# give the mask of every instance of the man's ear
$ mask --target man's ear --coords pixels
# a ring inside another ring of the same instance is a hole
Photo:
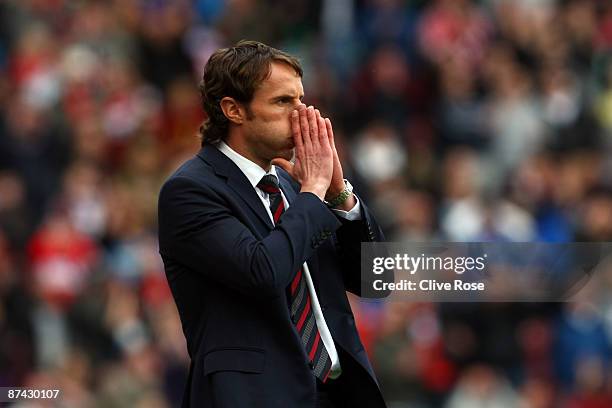
[[[220,102],[220,106],[224,114],[229,120],[235,124],[242,124],[246,117],[246,112],[242,105],[233,98],[231,97],[223,97]]]

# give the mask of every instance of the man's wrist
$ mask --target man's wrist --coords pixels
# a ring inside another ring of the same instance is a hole
[[[351,196],[343,203],[331,209],[336,210],[340,210],[348,213],[349,212],[355,207],[357,203],[357,199],[355,195],[351,193]]]
[[[325,199],[326,201],[330,201],[339,196],[344,190],[346,186],[343,179],[341,184],[337,186],[330,186],[325,195]]]
[[[317,196],[321,201],[325,201],[325,188],[317,186],[302,186],[300,192],[309,192]]]
[[[326,204],[331,208],[337,208],[343,205],[353,197],[353,188],[349,181],[344,178],[344,186],[342,190],[338,194],[334,195],[330,194],[331,198],[329,200],[326,193]]]

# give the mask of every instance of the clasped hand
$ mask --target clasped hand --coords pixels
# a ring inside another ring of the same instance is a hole
[[[322,200],[336,197],[344,188],[344,184],[342,170],[335,146],[332,126],[330,119],[321,117],[319,110],[311,106],[307,107],[302,104],[293,111],[290,118],[292,134],[295,146],[295,159],[293,163],[281,158],[275,158],[271,163],[284,169],[294,179],[301,184],[301,192],[310,192],[316,195]]]

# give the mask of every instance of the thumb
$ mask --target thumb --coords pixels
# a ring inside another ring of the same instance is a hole
[[[279,167],[286,171],[292,178],[293,176],[293,171],[294,165],[290,162],[285,159],[281,158],[276,158],[271,161],[271,164]]]

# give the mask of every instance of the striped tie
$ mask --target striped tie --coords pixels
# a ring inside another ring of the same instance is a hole
[[[291,283],[287,289],[290,307],[290,315],[299,335],[309,360],[310,366],[315,376],[323,382],[326,381],[331,369],[331,360],[321,338],[311,303],[311,298],[302,269],[300,267]],[[271,174],[266,174],[257,185],[260,189],[269,194],[270,202],[270,210],[273,215],[274,223],[276,224],[284,211],[284,203],[281,195],[277,178]]]

